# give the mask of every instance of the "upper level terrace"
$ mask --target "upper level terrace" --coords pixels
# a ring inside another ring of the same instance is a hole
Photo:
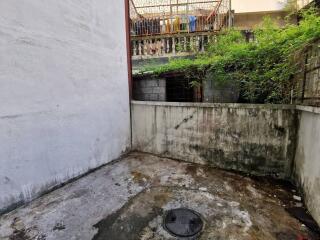
[[[131,48],[133,59],[140,59],[154,57],[188,55],[198,52],[204,51],[207,44],[214,39],[215,34],[224,28],[232,25],[231,5],[229,0],[130,0],[130,17],[131,23],[130,27],[131,37]]]

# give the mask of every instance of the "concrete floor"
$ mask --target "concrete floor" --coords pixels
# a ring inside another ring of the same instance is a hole
[[[143,240],[152,239],[175,239],[162,228],[162,217],[165,211],[174,208],[186,207],[194,210],[201,214],[205,222],[203,232],[197,239],[231,240],[254,239],[278,240],[320,239],[302,224],[288,213],[285,208],[289,206],[300,205],[301,203],[293,201],[293,190],[282,187],[275,182],[250,178],[240,175],[203,166],[185,163],[141,153],[131,153],[130,155],[118,161],[108,165],[90,174],[44,196],[0,218],[0,239],[20,240],[25,239],[63,239],[68,240],[77,239],[95,239],[122,240],[139,239]]]

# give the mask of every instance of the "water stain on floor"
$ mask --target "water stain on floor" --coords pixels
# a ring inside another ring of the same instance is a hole
[[[93,240],[117,239],[118,240],[132,240],[139,239],[141,233],[155,217],[163,214],[162,206],[170,198],[170,193],[161,192],[154,194],[148,194],[148,201],[144,201],[147,199],[143,199],[143,195],[146,194],[146,190],[132,199],[120,209],[95,225],[93,226],[98,229],[98,233],[94,236]]]

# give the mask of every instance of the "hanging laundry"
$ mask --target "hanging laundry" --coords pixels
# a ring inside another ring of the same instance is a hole
[[[176,17],[173,24],[173,28],[174,32],[179,32],[180,30],[180,18],[178,17]]]
[[[157,33],[157,19],[152,19],[152,30],[151,34],[153,34],[153,35]]]
[[[141,21],[135,21],[135,31],[137,35],[141,35]]]
[[[166,23],[166,33],[170,33],[171,31],[171,25],[169,20],[167,20]]]
[[[151,19],[147,19],[147,33],[148,35],[152,34],[152,30],[153,20]]]
[[[160,27],[159,29],[160,24],[160,20],[161,19],[157,18],[155,20],[155,29],[154,34],[159,34],[160,32]]]
[[[141,35],[141,21],[140,20],[136,20],[136,22],[135,20],[133,24],[134,24],[133,28],[134,26],[134,31],[136,35]]]
[[[167,21],[163,20],[161,22],[161,33],[166,33],[166,22]]]
[[[149,22],[150,26],[150,30],[149,34],[154,34],[155,30],[155,20],[154,19],[150,19]]]
[[[138,20],[137,27],[138,31],[137,29],[138,35],[142,35],[143,33],[143,24],[141,20],[139,22]]]
[[[147,31],[146,28],[147,30],[147,23],[145,19],[143,19],[141,23],[141,35],[145,35]]]
[[[206,16],[198,16],[196,20],[196,31],[204,31],[206,27]]]
[[[197,18],[194,16],[189,16],[189,31],[191,32],[195,32],[196,30],[196,22]]]
[[[130,19],[131,31],[130,29],[131,35],[137,35],[137,31],[136,22],[131,20]]]
[[[156,21],[156,26],[157,26],[156,30],[156,34],[160,34],[161,32],[161,22],[160,18],[157,18]]]
[[[181,21],[180,28],[181,31],[187,31],[188,29],[188,18],[186,16],[182,16],[184,17],[181,17]]]

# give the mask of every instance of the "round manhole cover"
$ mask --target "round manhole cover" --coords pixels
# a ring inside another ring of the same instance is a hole
[[[202,230],[203,226],[203,222],[201,218],[200,214],[199,214],[192,210],[183,208],[178,208],[180,209],[174,209],[169,211],[165,214],[164,221],[164,228],[171,234],[178,237],[191,237],[197,235]]]

